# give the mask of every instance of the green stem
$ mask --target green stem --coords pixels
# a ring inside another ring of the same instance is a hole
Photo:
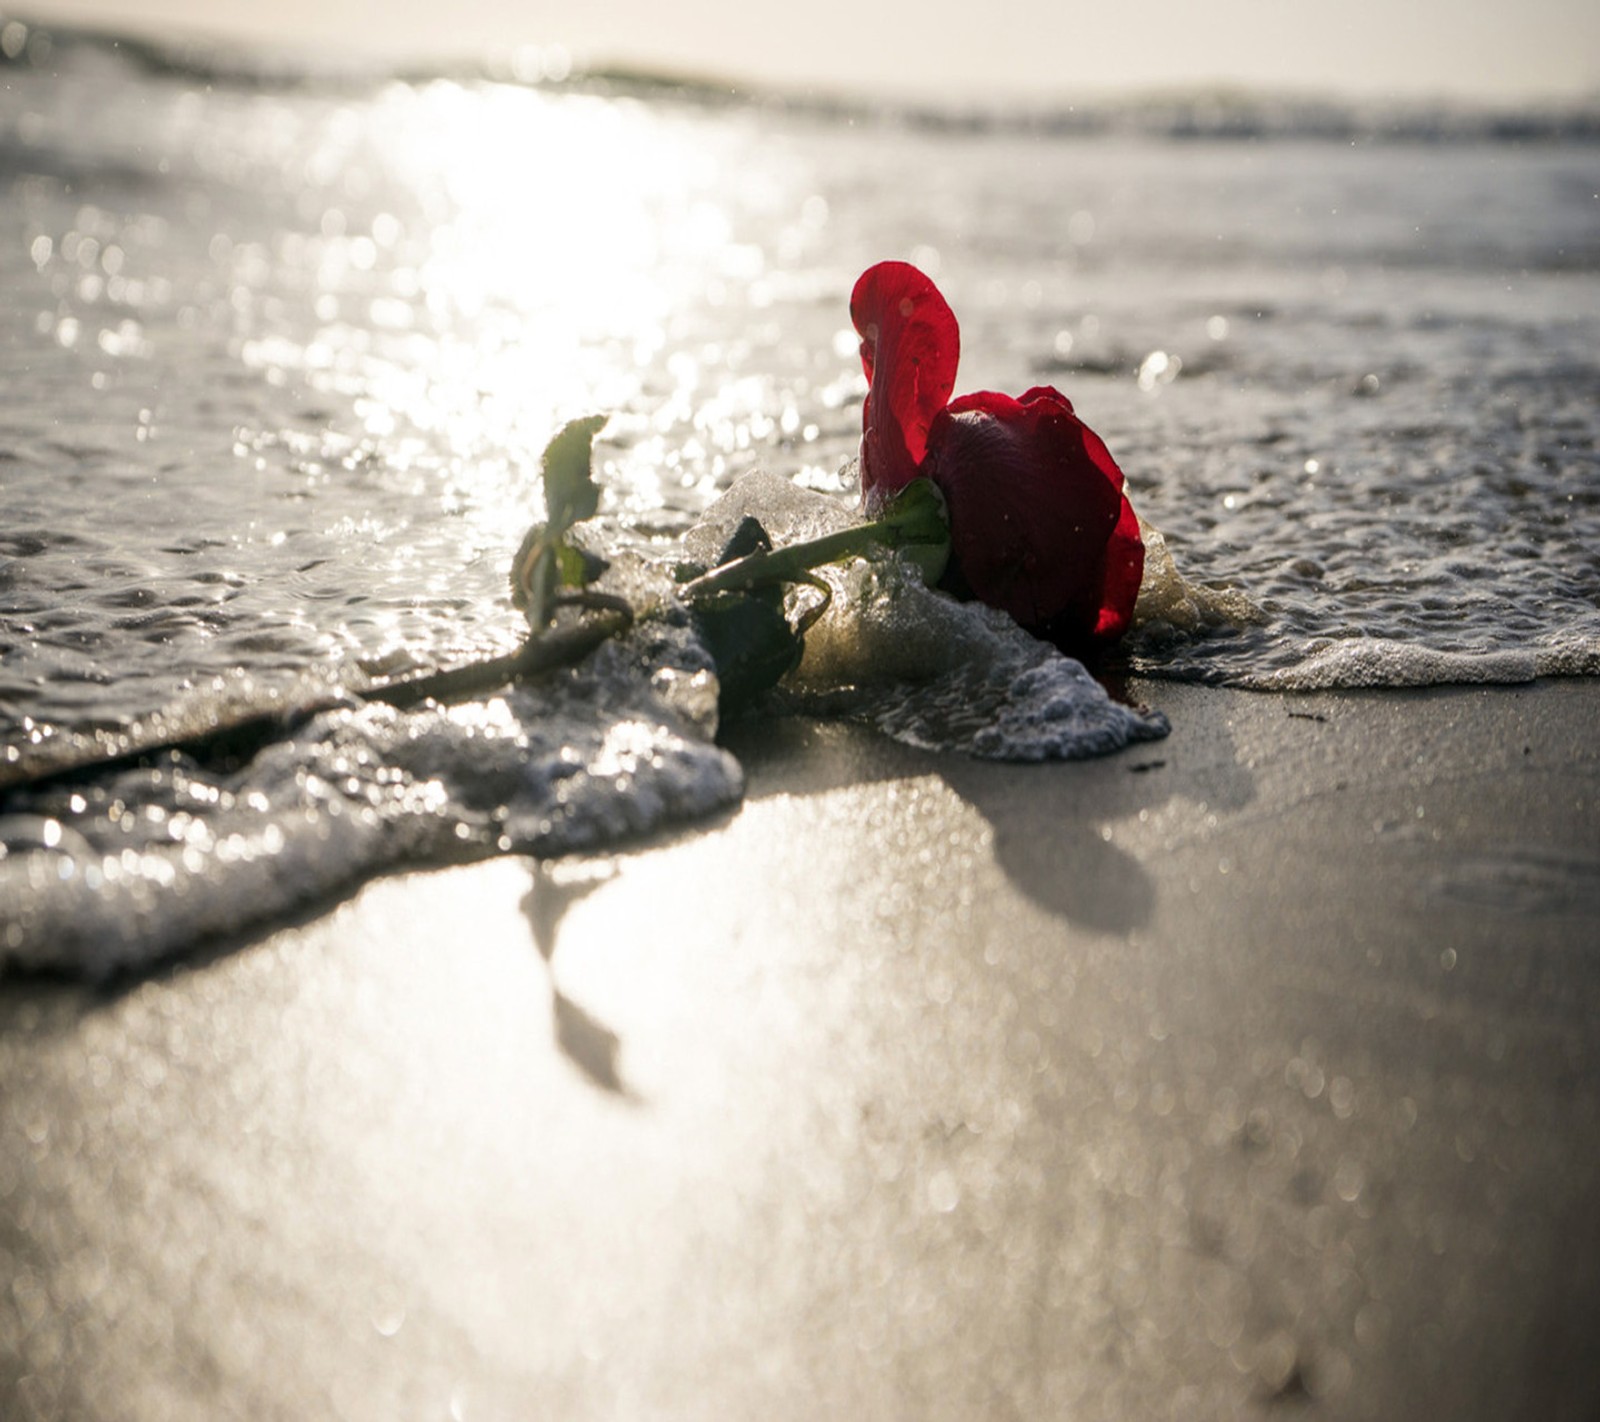
[[[175,750],[240,765],[262,746],[285,735],[297,719],[338,704],[336,693],[330,691],[327,696],[293,706],[225,713],[206,730],[173,734],[156,729],[106,737],[100,748],[69,747],[55,758],[34,762],[26,767],[0,764],[0,806],[9,793],[55,781],[129,766],[144,758]],[[624,632],[634,619],[629,608],[600,604],[600,610],[576,623],[529,636],[516,652],[437,671],[420,673],[357,689],[356,698],[407,709],[427,699],[449,703],[499,688],[517,680],[576,664],[610,638]]]
[[[694,600],[725,592],[741,591],[782,581],[796,581],[816,567],[852,556],[860,556],[888,541],[881,536],[885,526],[878,523],[866,523],[817,538],[751,554],[721,566],[689,582],[682,590],[685,597]]]
[[[631,609],[612,598],[596,603],[597,613],[569,627],[554,628],[529,636],[516,652],[433,672],[423,673],[357,689],[354,694],[363,701],[378,702],[406,709],[428,699],[444,702],[455,701],[504,686],[513,681],[577,663],[609,639],[628,629],[634,619]]]
[[[751,554],[711,570],[684,585],[681,593],[691,601],[726,592],[742,591],[779,582],[803,581],[814,568],[850,557],[863,556],[877,548],[900,548],[918,545],[937,552],[940,566],[950,538],[943,497],[928,481],[919,479],[902,491],[879,518],[826,535]]]

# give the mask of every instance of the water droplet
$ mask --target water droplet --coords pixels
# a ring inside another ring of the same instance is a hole
[[[1141,364],[1138,376],[1138,383],[1141,390],[1152,394],[1160,387],[1171,383],[1180,372],[1183,362],[1177,355],[1161,350],[1156,350],[1147,355]]]
[[[928,1202],[932,1209],[940,1213],[949,1213],[955,1209],[960,1199],[960,1188],[952,1173],[946,1170],[940,1170],[930,1179],[927,1189]]]
[[[1352,1082],[1347,1077],[1337,1076],[1329,1083],[1328,1096],[1330,1106],[1337,1118],[1346,1120],[1355,1111],[1356,1093]]]
[[[1332,1182],[1335,1193],[1346,1203],[1352,1203],[1360,1196],[1365,1185],[1365,1171],[1359,1163],[1348,1157],[1343,1157],[1339,1162],[1334,1171]]]

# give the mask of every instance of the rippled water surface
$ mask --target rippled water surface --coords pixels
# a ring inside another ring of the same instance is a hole
[[[120,730],[170,708],[271,701],[312,679],[334,684],[508,650],[522,629],[503,596],[508,558],[539,509],[538,453],[564,419],[593,410],[616,412],[599,448],[605,536],[619,547],[667,548],[743,473],[762,468],[846,504],[864,389],[845,306],[855,275],[877,258],[907,256],[936,274],[963,323],[961,390],[1057,383],[1118,455],[1140,514],[1163,534],[1174,562],[1128,651],[1139,671],[1249,685],[1388,684],[1600,671],[1600,147],[1590,142],[1328,140],[1286,128],[1222,142],[1124,130],[1088,135],[711,101],[707,97],[442,79],[336,81],[201,73],[77,41],[48,52],[11,43],[0,107],[0,739],[13,766],[62,738]],[[13,887],[31,896],[71,849],[34,843],[59,809],[18,801],[5,825]],[[633,752],[668,766],[679,727],[630,703],[614,720],[647,726]],[[737,773],[712,754],[687,805],[737,796]],[[117,803],[161,811],[157,841],[175,855],[171,782]],[[253,794],[247,774],[216,793]]]

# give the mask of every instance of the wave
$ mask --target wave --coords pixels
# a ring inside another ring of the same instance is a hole
[[[12,66],[62,74],[112,63],[137,74],[239,89],[345,90],[394,83],[492,83],[705,107],[758,107],[827,122],[870,122],[952,134],[1010,133],[1046,137],[1130,137],[1179,141],[1299,140],[1350,143],[1600,143],[1600,93],[1581,98],[1512,106],[1461,100],[1364,99],[1217,87],[1101,97],[1079,102],[938,104],[751,84],[741,80],[621,66],[574,67],[563,49],[530,47],[432,63],[394,65],[357,57],[190,39],[168,40],[92,28],[37,24],[0,13],[0,71]]]

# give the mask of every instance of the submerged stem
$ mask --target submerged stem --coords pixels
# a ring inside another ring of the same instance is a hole
[[[202,731],[173,733],[160,729],[114,737],[98,748],[69,748],[60,758],[23,766],[0,765],[0,802],[11,793],[55,781],[129,766],[147,757],[172,750],[240,765],[262,746],[283,736],[298,719],[341,704],[338,692],[328,694],[296,706],[227,713]],[[591,594],[582,600],[601,609],[573,625],[531,634],[514,653],[353,689],[355,699],[408,709],[426,700],[451,702],[577,663],[609,639],[627,630],[633,620],[632,610],[614,598],[596,602]]]
[[[361,700],[388,704],[402,710],[428,699],[445,702],[502,686],[520,678],[575,664],[610,638],[628,629],[633,620],[632,610],[619,599],[591,596],[567,599],[600,607],[600,612],[573,625],[530,635],[515,652],[421,675],[405,677],[356,690],[354,694]]]

